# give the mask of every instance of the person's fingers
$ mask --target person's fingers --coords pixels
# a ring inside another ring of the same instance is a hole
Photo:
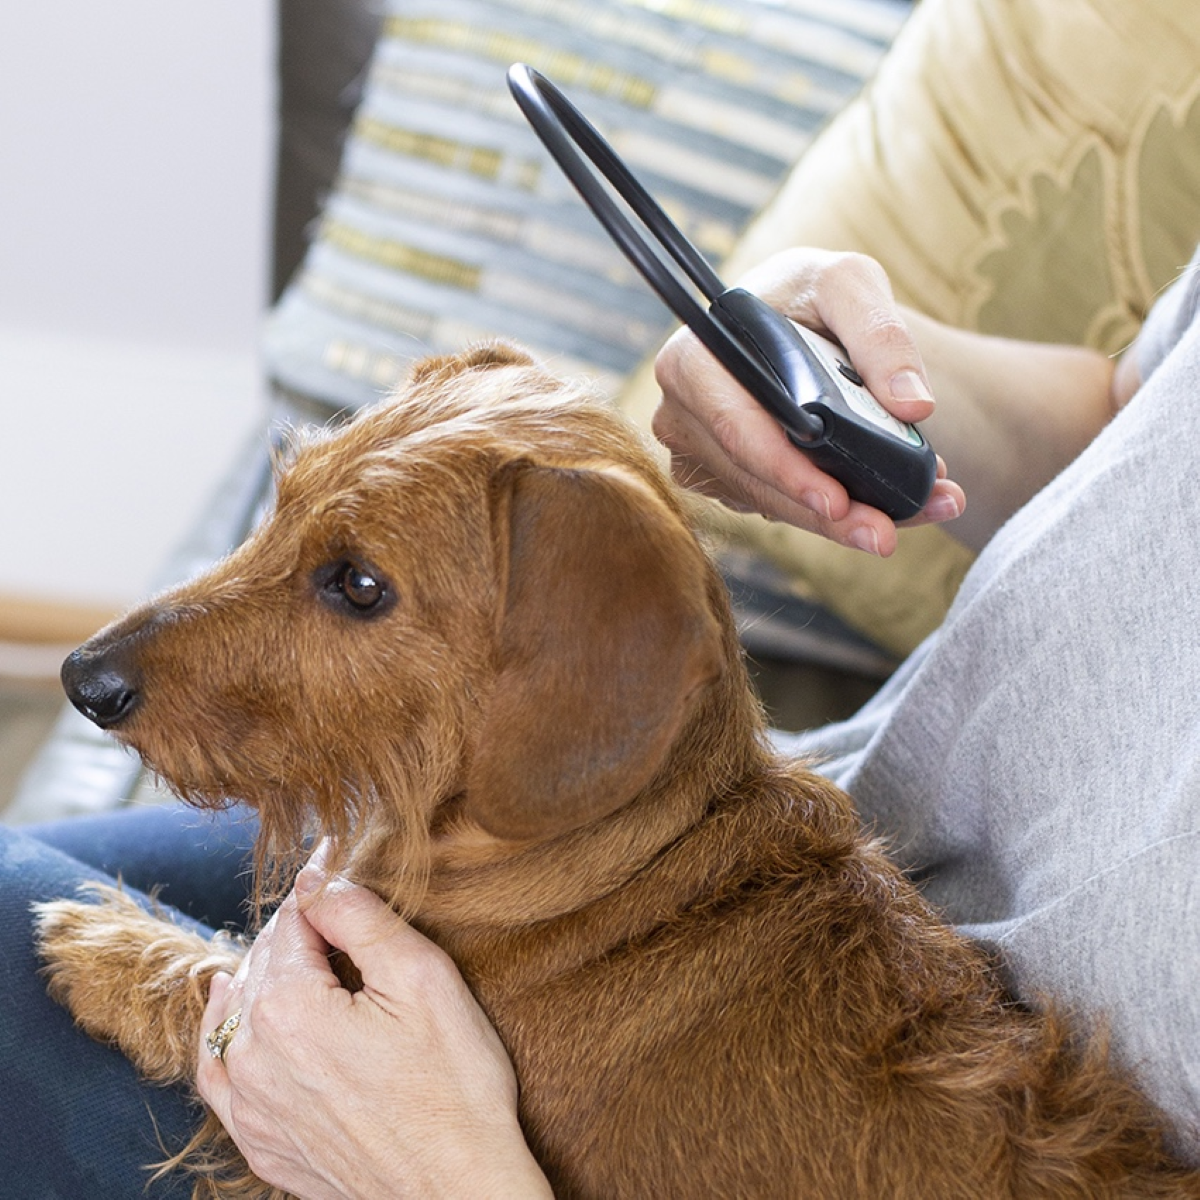
[[[915,423],[931,416],[934,403],[923,361],[902,317],[885,270],[876,260],[864,254],[828,251],[796,250],[774,256],[746,275],[740,283],[792,319],[841,343],[872,394],[897,418]]]
[[[214,1110],[224,1126],[229,1129],[229,1107],[232,1097],[229,1079],[229,1056],[239,1055],[252,1036],[253,1008],[263,978],[272,965],[272,958],[277,958],[276,945],[281,913],[285,913],[288,900],[284,902],[247,949],[234,975],[219,970],[209,983],[209,996],[200,1025],[199,1058],[196,1075],[197,1089],[202,1099]],[[234,1015],[238,1015],[238,1027],[229,1041],[222,1057],[216,1057],[209,1048],[208,1036]]]
[[[666,343],[655,362],[662,398],[651,423],[654,433],[672,453],[672,473],[680,483],[744,512],[754,512],[820,534],[839,543],[887,557],[896,547],[896,525],[880,511],[851,501],[843,486],[820,470],[788,439],[779,424],[727,375],[689,331],[681,330]],[[740,282],[793,319],[842,342],[871,391],[896,418],[918,422],[931,415],[934,405],[921,358],[893,296],[887,274],[875,260],[863,255],[805,250],[775,256]],[[921,512],[903,524],[916,525],[953,520],[966,508],[962,487],[946,478],[945,465],[939,458],[937,482]]]
[[[686,453],[672,453],[671,471],[680,484],[722,502],[738,511],[754,513],[815,533],[840,544],[882,556],[892,553],[895,546],[895,525],[888,517],[872,507],[856,502],[849,503],[841,520],[835,521],[805,505],[798,505],[789,497],[765,485],[761,480],[732,463],[726,463],[723,477],[709,471],[704,458],[693,458]]]
[[[933,413],[934,401],[921,357],[896,305],[886,274],[876,262],[863,256],[848,256],[841,264],[843,271],[854,280],[851,286],[831,290],[822,314],[831,333],[846,349],[868,389],[889,411],[902,420],[914,422],[926,419]]]
[[[238,1006],[229,1007],[232,978],[227,972],[217,972],[211,980],[208,1001],[201,1021],[196,1084],[200,1097],[214,1112],[225,1127],[230,1128],[231,1084],[223,1062],[214,1057],[207,1043],[207,1036],[222,1025]]]
[[[656,359],[656,376],[664,398],[652,419],[653,434],[676,455],[707,466],[711,475],[727,489],[725,498],[744,509],[752,509],[801,524],[803,510],[833,521],[845,517],[850,501],[843,486],[820,470],[791,444],[779,423],[736,383],[689,331],[681,330],[668,341]],[[794,505],[796,512],[785,515],[787,508]]]
[[[895,525],[885,514],[867,505],[851,501],[842,486],[819,469],[788,441],[779,424],[730,382],[729,397],[715,400],[711,390],[704,401],[710,406],[700,415],[666,393],[652,420],[654,433],[672,453],[672,474],[683,485],[719,500],[740,511],[753,512],[817,533],[836,542],[882,556],[892,553],[896,543]],[[674,397],[680,394],[667,368],[663,378]],[[687,346],[681,352],[690,355],[708,355],[704,348]],[[728,419],[710,415],[723,404],[729,405]]]
[[[850,502],[841,485],[821,473],[792,446],[775,420],[748,401],[746,406],[709,421],[681,406],[661,405],[652,418],[653,433],[672,454],[672,469],[677,479],[687,487],[722,500],[738,510],[757,512],[799,525],[815,518],[831,519],[846,512]]]
[[[272,1003],[282,1000],[286,1006],[293,1000],[312,995],[311,988],[338,990],[341,986],[329,962],[330,945],[301,912],[299,897],[294,890],[280,905],[251,948],[251,963],[242,967],[231,986],[243,988],[241,1001],[250,1015],[270,997]]]
[[[305,922],[309,922],[317,935],[349,956],[361,974],[364,988],[386,1010],[394,1013],[407,997],[437,989],[453,989],[458,981],[457,971],[445,953],[407,923],[375,894],[341,877],[326,878],[317,867],[309,865],[298,876],[296,888]]]
[[[943,477],[936,480],[928,500],[920,513],[901,523],[901,527],[909,527],[921,525],[942,523],[953,520],[962,515],[966,508],[966,497],[962,488],[956,483]]]
[[[221,972],[214,976],[201,1024],[196,1081],[199,1095],[231,1133],[246,1132],[237,1127],[234,1109],[246,1093],[261,1093],[263,1083],[261,1054],[256,1057],[255,1012],[266,1020],[266,1041],[270,1043],[280,1021],[280,1011],[287,1013],[312,1001],[314,984],[318,990],[338,991],[340,986],[327,960],[328,945],[301,915],[294,895],[287,897],[258,936],[233,977]],[[207,1039],[235,1014],[238,1022],[220,1057],[214,1055]]]

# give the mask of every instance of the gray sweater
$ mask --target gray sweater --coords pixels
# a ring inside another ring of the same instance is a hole
[[[1000,950],[1016,991],[1032,1003],[1044,992],[1087,1016],[1109,1022],[1117,1052],[1183,1126],[1182,1148],[1200,1163],[1200,616],[1200,252],[1183,277],[1156,305],[1136,346],[1144,384],[1133,400],[1078,459],[1002,527],[977,561],[942,627],[919,647],[872,703],[849,722],[777,740],[787,749],[827,756],[822,769],[846,788],[949,917],[967,933]]]

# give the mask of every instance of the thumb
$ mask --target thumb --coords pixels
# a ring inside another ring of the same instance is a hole
[[[327,943],[348,955],[360,972],[365,988],[391,996],[403,996],[420,983],[413,973],[446,957],[440,949],[410,926],[374,893],[340,876],[323,877],[318,868],[310,866],[303,869],[296,881],[296,891],[303,916]]]
[[[842,345],[871,394],[893,415],[904,421],[922,421],[932,414],[934,402],[924,364],[908,326],[909,313],[897,304],[887,272],[877,261],[863,254],[830,251],[818,252],[792,250],[773,257],[745,276],[767,301],[805,325],[823,329]],[[797,280],[804,283],[797,294]]]

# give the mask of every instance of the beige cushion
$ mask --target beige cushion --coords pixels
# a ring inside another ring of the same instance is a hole
[[[867,251],[887,265],[899,299],[943,320],[979,330],[1048,341],[1081,342],[1115,353],[1130,342],[1154,296],[1186,263],[1200,235],[1200,7],[1192,0],[922,0],[866,91],[842,113],[801,158],[774,202],[752,226],[722,270],[727,280],[784,246],[803,244]],[[759,550],[790,573],[798,592],[815,597],[887,648],[904,653],[938,623],[971,559],[942,529],[905,530],[896,556],[883,563],[786,527],[723,514],[713,522],[723,535]],[[642,369],[624,394],[627,409],[645,421],[657,400],[651,371]]]

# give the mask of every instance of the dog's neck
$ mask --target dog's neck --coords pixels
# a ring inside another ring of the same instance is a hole
[[[637,840],[636,827],[648,824],[635,805],[602,832],[606,854],[616,845],[629,853],[622,864],[614,853],[608,879],[594,872],[581,887],[594,848],[568,839],[542,853],[532,852],[509,863],[506,886],[482,872],[472,883],[462,877],[431,893],[431,903],[415,922],[451,955],[479,995],[500,1006],[506,997],[534,989],[662,935],[669,938],[684,923],[772,889],[793,887],[806,873],[853,853],[860,826],[846,796],[799,766],[764,757],[758,769],[704,807],[703,815],[651,851]],[[510,922],[482,910],[498,901]],[[526,900],[524,912],[515,899]]]
[[[416,916],[418,922],[440,932],[519,928],[583,910],[624,887],[701,826],[733,794],[744,795],[754,779],[773,772],[773,760],[764,745],[762,713],[739,662],[699,705],[657,778],[643,793],[613,815],[548,842],[502,843],[450,818],[435,837],[429,888]]]

